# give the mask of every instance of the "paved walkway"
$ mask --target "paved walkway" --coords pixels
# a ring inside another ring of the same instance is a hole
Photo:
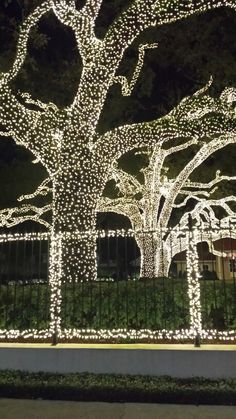
[[[58,401],[25,400],[5,399],[0,399],[0,418],[3,419],[236,419],[236,406],[203,406],[181,405],[148,404],[116,403],[111,404],[107,403],[68,402]]]

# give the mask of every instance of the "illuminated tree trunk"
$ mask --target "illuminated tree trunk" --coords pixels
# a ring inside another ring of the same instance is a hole
[[[162,248],[161,249],[157,249],[156,255],[155,272],[155,276],[158,277],[167,277],[169,276],[169,272],[171,261],[171,259],[166,249]],[[163,243],[163,247],[165,244],[166,243]]]
[[[154,233],[143,233],[142,236],[137,239],[137,243],[139,247],[140,251],[140,259],[141,257],[140,266],[140,278],[148,278],[168,276],[171,261],[167,251],[164,246],[164,242],[161,241],[161,239],[156,237]]]
[[[94,175],[88,162],[86,167],[80,167],[80,170],[70,170],[69,176],[66,170],[60,170],[60,174],[56,177],[53,187],[54,198],[53,215],[53,225],[52,240],[60,241],[60,248],[57,249],[56,259],[59,266],[56,269],[52,263],[52,270],[56,271],[60,271],[61,280],[72,282],[95,280],[97,275],[96,254],[96,206],[101,187],[100,177]]]

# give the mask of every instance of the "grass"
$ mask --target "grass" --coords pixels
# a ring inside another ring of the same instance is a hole
[[[1,397],[35,399],[39,398],[53,400],[95,401],[114,402],[165,403],[194,404],[236,405],[236,379],[230,379],[212,380],[201,378],[180,379],[167,377],[113,375],[84,373],[68,374],[33,373],[5,370],[7,371],[0,371],[0,393]]]

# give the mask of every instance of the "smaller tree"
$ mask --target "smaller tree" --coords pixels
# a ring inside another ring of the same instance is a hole
[[[136,240],[140,250],[141,258],[141,276],[148,277],[168,275],[170,264],[174,255],[187,248],[187,241],[179,236],[183,236],[182,231],[188,229],[189,214],[198,226],[204,227],[206,223],[215,226],[219,221],[219,217],[223,218],[224,222],[227,222],[236,216],[231,204],[236,201],[236,196],[229,196],[213,199],[214,193],[221,182],[236,180],[236,176],[226,176],[217,171],[215,177],[209,182],[195,182],[190,180],[192,173],[212,154],[228,145],[236,142],[236,138],[233,131],[221,136],[201,138],[200,134],[173,146],[173,139],[163,137],[149,152],[149,165],[143,170],[144,180],[143,184],[134,176],[119,168],[116,164],[110,178],[115,180],[119,193],[117,198],[112,199],[107,197],[102,197],[98,208],[99,212],[112,212],[126,216],[130,220],[132,227],[136,233]],[[204,89],[184,101],[172,112],[183,119],[202,117],[203,111],[207,114],[216,111],[217,104],[210,97],[206,97],[205,108],[196,107],[198,97],[206,90]],[[199,149],[184,167],[180,169],[176,178],[168,178],[168,169],[165,165],[168,157],[193,146]],[[220,98],[221,105],[226,104],[233,104],[235,97],[235,89],[225,89]],[[175,210],[180,208],[183,210],[180,220],[173,228],[169,229],[171,221]],[[200,234],[197,241],[209,241],[209,233]],[[193,209],[188,210],[188,203],[191,202]]]

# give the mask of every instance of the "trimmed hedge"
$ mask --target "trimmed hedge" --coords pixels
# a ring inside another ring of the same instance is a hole
[[[196,404],[236,405],[236,380],[211,380],[202,378],[176,379],[168,377],[132,376],[82,373],[84,374],[61,374],[39,373],[29,373],[18,371],[11,371],[8,370],[0,372],[0,393],[1,397],[14,398],[27,398],[34,399],[38,398],[54,400],[91,401],[116,402],[163,403]]]
[[[116,328],[139,329],[171,329],[188,328],[189,322],[189,314],[187,288],[187,282],[183,280],[179,280],[164,278],[156,278],[154,279],[142,279],[135,281],[95,282],[62,285],[62,327],[68,328],[72,327],[77,328],[108,329]]]
[[[77,328],[108,329],[117,328],[138,329],[147,328],[152,330],[157,329],[167,329],[171,330],[189,327],[189,305],[187,289],[187,281],[167,278],[157,278],[133,281],[97,282],[71,283],[62,285],[62,301],[61,312],[63,328]],[[0,286],[0,329],[18,329],[23,330],[32,328],[43,329],[48,327],[49,321],[50,291],[48,284],[30,284],[14,283]],[[207,329],[212,328],[220,330],[229,330],[236,329],[236,288],[233,282],[224,282],[217,280],[205,280],[200,282],[202,307],[203,327]]]

